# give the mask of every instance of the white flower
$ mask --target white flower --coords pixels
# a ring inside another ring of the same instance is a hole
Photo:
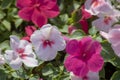
[[[0,50],[0,65],[1,65],[5,64],[5,60],[4,57],[1,53],[1,48]]]
[[[32,51],[32,46],[28,41],[24,40],[19,40],[17,36],[12,36],[14,35],[10,36],[10,45],[12,49],[13,50],[6,50],[5,53],[6,53],[5,56],[6,59],[10,65],[13,69],[19,69],[22,65],[23,62],[26,66],[30,67],[34,67],[38,65],[38,61],[35,59],[36,57],[34,54],[33,49]]]
[[[83,78],[76,76],[71,72],[70,74],[71,80],[99,80],[99,76],[98,72],[93,72],[89,71],[87,75],[84,77]]]
[[[93,15],[98,15],[99,13],[101,14],[105,14],[108,13],[106,14],[110,13],[109,14],[113,13],[113,8],[109,0],[86,0],[85,5],[85,10],[92,14]]]
[[[92,22],[92,26],[95,26],[98,31],[102,31],[106,32],[110,31],[108,30],[111,29],[113,24],[116,22],[117,22],[117,20],[115,16],[113,16],[115,15],[111,16],[107,15],[109,16],[104,16],[100,17]]]
[[[61,35],[61,34],[55,26],[51,26],[50,24],[47,24],[43,26],[42,27],[41,29],[34,32],[31,36],[31,41],[35,49],[36,53],[41,60],[48,61],[52,60],[56,57],[57,53],[57,51],[61,51],[65,49],[66,44],[65,41]]]

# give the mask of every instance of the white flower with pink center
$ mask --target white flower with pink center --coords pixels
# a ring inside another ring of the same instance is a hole
[[[61,35],[60,31],[58,31],[57,27],[53,26],[49,25],[51,24],[47,24],[43,26],[42,27],[41,29],[34,32],[31,37],[31,41],[35,49],[35,51],[38,57],[39,58],[44,61],[48,61],[52,60],[56,57],[57,53],[57,51],[61,51],[65,49],[66,44],[65,41]]]
[[[92,26],[95,26],[98,31],[102,31],[106,32],[110,31],[108,30],[111,29],[113,24],[117,22],[117,18],[113,15],[113,16],[106,15],[108,16],[104,16],[100,17],[92,22]]]
[[[113,8],[109,0],[86,0],[85,5],[85,10],[92,14],[93,15],[98,15],[100,13],[105,14],[108,13],[106,14],[110,13],[109,14],[113,13]]]
[[[5,54],[6,52],[5,57],[7,61],[13,69],[19,69],[22,65],[23,62],[26,66],[30,67],[34,67],[38,65],[38,61],[35,59],[36,57],[32,49],[32,46],[28,41],[24,40],[18,40],[20,39],[16,36],[12,36],[14,35],[10,36],[10,45],[12,49],[13,50],[7,50],[6,49]]]

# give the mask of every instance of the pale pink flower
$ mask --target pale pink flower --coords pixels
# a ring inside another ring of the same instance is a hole
[[[79,77],[75,75],[71,72],[70,74],[71,80],[99,80],[99,73],[97,72],[93,72],[89,71],[87,75],[84,77]]]
[[[116,25],[118,26],[114,26],[114,28],[109,30],[109,32],[108,33],[104,32],[101,31],[100,34],[109,41],[109,44],[110,42],[113,49],[117,56],[118,55],[120,58],[120,25]],[[116,27],[117,27],[117,28],[116,29]]]
[[[43,26],[42,27],[41,29],[34,32],[31,36],[31,41],[35,49],[35,51],[39,59],[46,61],[48,61],[52,60],[56,57],[57,53],[57,51],[61,51],[65,49],[66,44],[65,41],[61,35],[60,31],[57,29],[58,28],[49,24],[47,24]]]
[[[108,30],[111,29],[113,24],[116,22],[117,22],[117,18],[113,15],[110,16],[110,15],[106,16],[102,16],[92,22],[92,26],[95,26],[98,31],[102,31],[106,32],[110,31]]]
[[[13,69],[19,69],[22,65],[23,62],[26,66],[30,67],[34,67],[38,65],[38,61],[35,59],[36,57],[32,49],[32,46],[28,41],[24,40],[18,40],[20,39],[16,36],[12,35],[11,37],[10,35],[10,45],[12,49],[13,50],[7,50],[6,49],[5,54],[6,52],[5,57],[7,61]]]
[[[70,40],[67,45],[66,48],[67,53],[71,55],[67,56],[65,61],[64,64],[66,68],[69,72],[73,72],[73,74],[77,75],[75,76],[83,77],[87,75],[89,71],[96,72],[100,71],[101,70],[104,63],[103,59],[100,54],[101,50],[101,46],[99,42],[94,40],[90,37],[86,37],[82,38],[79,42],[79,40]]]
[[[99,13],[102,14],[107,14],[105,13],[109,14],[113,13],[113,8],[109,0],[86,0],[85,5],[84,3],[85,7],[86,12],[87,11],[93,15],[98,15]]]
[[[29,21],[31,21],[35,24],[40,27],[45,24],[47,23],[47,19],[49,18],[53,18],[57,16],[59,13],[59,9],[57,4],[57,0],[17,0],[17,6],[20,10],[18,14],[22,19]]]

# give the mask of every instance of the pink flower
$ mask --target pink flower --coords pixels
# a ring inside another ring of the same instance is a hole
[[[30,37],[36,29],[34,26],[29,26],[25,27],[25,33],[28,34],[26,35]]]
[[[79,77],[75,75],[71,72],[70,74],[71,80],[99,80],[99,73],[97,72],[93,72],[89,71],[87,75],[84,77]]]
[[[23,62],[26,66],[31,67],[36,67],[38,65],[38,61],[35,59],[36,57],[32,49],[32,46],[28,41],[24,40],[18,40],[20,39],[16,36],[12,36],[14,35],[10,36],[10,45],[12,49],[13,50],[7,50],[5,51],[6,55],[5,53],[5,58],[12,68],[17,70],[18,69],[22,66],[22,64]]]
[[[65,41],[61,35],[60,31],[57,29],[58,28],[49,24],[47,24],[43,26],[42,27],[40,30],[36,30],[31,36],[31,39],[30,39],[35,49],[36,55],[37,53],[38,58],[44,61],[48,61],[52,60],[56,57],[57,53],[57,51],[61,51],[65,49],[66,45]]]
[[[92,15],[88,12],[86,11],[84,6],[81,7],[82,13],[82,19],[88,19],[92,17]]]
[[[31,21],[35,24],[40,27],[45,24],[47,23],[47,19],[49,18],[53,18],[57,16],[59,13],[59,9],[56,3],[58,1],[56,0],[17,0],[17,6],[20,10],[18,14],[21,18],[27,21]]]
[[[100,71],[101,70],[104,63],[103,59],[100,54],[101,50],[101,46],[99,42],[94,40],[90,37],[84,37],[84,38],[79,41],[80,40],[75,40],[75,39],[68,42],[67,47],[66,45],[66,50],[68,54],[70,54],[66,59],[64,63],[65,66],[68,71],[72,72],[77,76],[81,77],[85,77],[88,73],[89,71],[96,72]]]
[[[24,37],[23,36],[22,40],[26,40],[30,42],[30,37],[36,29],[34,26],[29,26],[25,27],[25,33],[28,35]]]
[[[109,44],[110,42],[113,49],[116,54],[116,55],[120,57],[120,25],[115,25],[113,29],[110,29],[108,33],[104,32],[101,31],[100,34],[109,41]]]
[[[81,20],[80,21],[80,25],[82,26],[82,30],[87,34],[88,34],[88,24],[87,20],[83,19]]]

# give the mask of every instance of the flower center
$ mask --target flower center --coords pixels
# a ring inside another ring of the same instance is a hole
[[[16,50],[20,57],[23,58],[28,55],[24,54],[24,49],[23,48],[19,48]]]
[[[52,44],[54,44],[54,42],[49,40],[45,40],[44,42],[43,40],[43,47],[46,48],[48,46],[52,47]]]
[[[111,20],[112,20],[111,17],[106,16],[104,19],[104,23],[108,25]]]

